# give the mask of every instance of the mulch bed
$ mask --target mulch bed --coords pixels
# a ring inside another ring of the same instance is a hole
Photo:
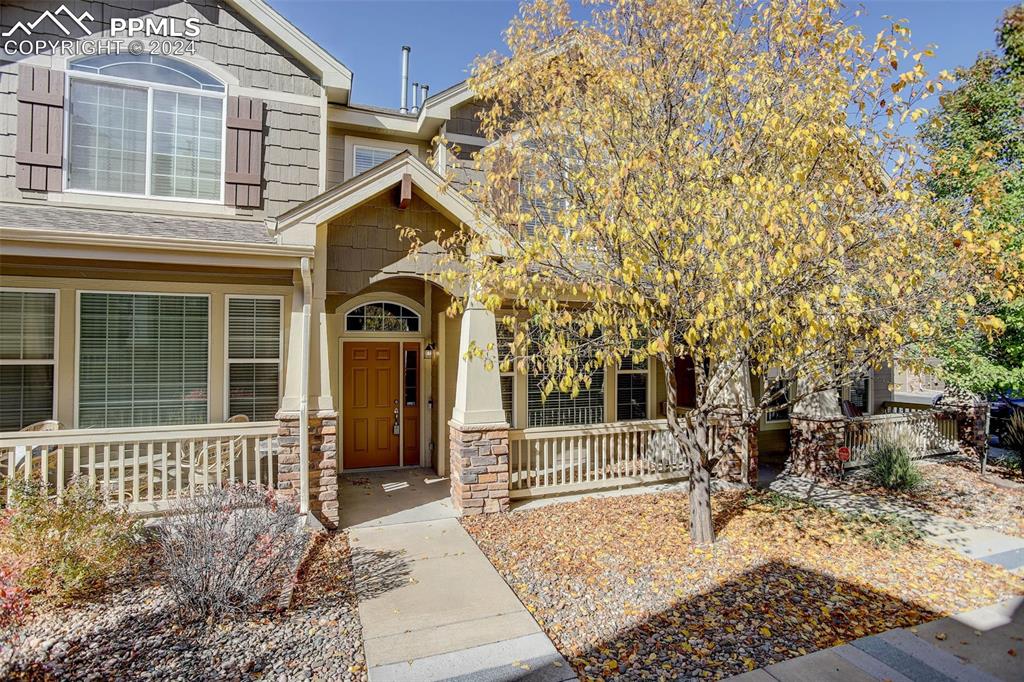
[[[876,486],[861,476],[849,478],[840,485],[846,489],[875,496],[883,496],[922,510],[963,521],[972,525],[989,527],[1008,534],[1024,538],[1024,483],[1016,479],[1015,472],[997,464],[990,465],[984,477],[980,474],[978,460],[960,456],[954,456],[945,459],[922,463],[920,469],[924,477],[924,485],[911,492],[889,491]]]
[[[289,680],[366,680],[366,674],[347,534],[339,533],[318,538],[302,567],[290,610],[279,614],[270,604],[265,612],[212,625],[187,621],[174,608],[168,594],[152,573],[90,603],[59,607],[38,605],[32,618],[13,633],[0,633],[0,677],[7,679],[66,680],[148,679],[153,680],[227,680],[250,679]]]
[[[824,509],[781,503],[769,494],[717,493],[713,503],[718,540],[712,548],[697,548],[688,542],[688,497],[678,492],[576,501],[531,511],[466,518],[462,523],[583,679],[685,679],[722,678],[897,627],[909,626],[992,603],[1024,591],[1024,579],[1000,569],[906,537],[906,531],[862,520],[856,522]]]

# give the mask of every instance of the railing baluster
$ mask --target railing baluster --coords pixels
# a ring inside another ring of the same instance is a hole
[[[219,438],[216,441],[216,483],[219,488],[223,485],[222,478],[222,450],[223,440]]]
[[[118,496],[118,502],[123,505],[125,500],[126,490],[126,466],[125,443],[121,441],[118,445],[118,473],[119,477]]]
[[[248,438],[241,438],[242,452],[242,485],[249,485],[248,464]]]
[[[153,492],[155,475],[154,474],[155,457],[154,452],[154,441],[146,441],[146,458],[147,464],[146,468],[147,474],[147,492],[146,497],[148,502],[153,503]]]
[[[8,479],[13,482],[15,480],[16,472],[16,455],[17,447],[9,448],[8,457]],[[8,506],[12,504],[13,490],[11,486],[7,486],[7,502]]]

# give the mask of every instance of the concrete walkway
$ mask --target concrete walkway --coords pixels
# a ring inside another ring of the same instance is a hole
[[[1016,598],[1002,603],[915,627],[895,630],[856,640],[848,644],[820,651],[730,678],[728,682],[875,682],[884,680],[894,682],[1014,682],[1024,679],[1024,598]]]
[[[907,520],[920,530],[927,542],[948,548],[974,559],[1001,566],[1017,573],[1024,573],[1024,539],[999,532],[989,528],[973,526],[957,520],[929,513],[893,500],[881,499],[871,496],[844,491],[826,484],[791,476],[785,476],[772,481],[766,488],[814,504],[850,513],[865,514],[891,514]]]
[[[457,520],[446,517],[432,520],[389,524],[365,524],[349,529],[366,660],[370,682],[445,680],[539,680],[554,682],[576,679],[574,672]]]

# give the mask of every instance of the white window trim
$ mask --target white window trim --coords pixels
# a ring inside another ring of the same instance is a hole
[[[615,366],[614,371],[615,380],[613,390],[613,404],[615,415],[615,421],[638,421],[650,418],[650,412],[652,389],[652,371],[653,359],[649,357],[646,362],[646,366],[639,368],[624,369],[620,366]],[[646,378],[644,416],[636,419],[627,419],[619,414],[619,402],[618,398],[619,382],[619,376],[624,374],[639,375],[644,375]],[[608,383],[606,380],[606,390],[608,390]]]
[[[769,405],[764,411],[761,419],[764,426],[783,425],[790,423],[790,416],[779,419],[770,419],[769,415],[772,410]],[[762,378],[762,394],[768,390],[770,383],[779,380],[785,380],[785,377],[779,375],[777,376],[767,376]],[[791,379],[788,382],[788,397],[791,404],[795,394],[795,381]],[[788,414],[792,414],[793,405],[789,404],[787,408]]]
[[[224,92],[209,91],[179,86],[166,85],[72,70],[70,68],[65,71],[64,98],[64,113],[62,181],[62,188],[64,193],[98,196],[136,198],[193,204],[214,205],[223,205],[226,164],[226,116],[228,96],[226,83]],[[141,194],[79,189],[69,187],[70,167],[71,85],[73,79],[145,89],[147,93],[146,170],[145,193]],[[164,91],[221,98],[222,102],[220,127],[222,135],[221,146],[220,175],[218,181],[219,195],[217,200],[182,197],[173,197],[151,194],[152,170],[152,137],[153,89]]]
[[[6,359],[0,359],[0,365],[14,365],[18,366],[31,365],[53,365],[53,373],[51,419],[57,420],[59,372],[59,350],[60,300],[60,290],[48,288],[12,287],[0,287],[0,291],[31,293],[50,293],[54,295],[54,321],[53,358],[49,360],[41,359],[22,360]]]
[[[355,176],[354,168],[355,156],[355,148],[360,148],[393,151],[399,153],[409,150],[414,156],[419,157],[419,148],[417,144],[390,141],[346,135],[344,139],[344,179],[347,180]]]
[[[347,308],[342,315],[341,324],[343,335],[355,338],[375,338],[383,336],[388,336],[400,338],[418,339],[423,337],[423,313],[418,307],[402,301],[386,299],[372,299],[359,302]],[[373,305],[382,305],[386,303],[400,306],[415,314],[418,321],[418,331],[410,331],[384,330],[378,331],[356,330],[347,330],[347,319],[350,314],[361,308]]]
[[[74,428],[79,428],[80,369],[81,303],[82,294],[106,294],[168,296],[183,297],[201,297],[207,299],[207,379],[206,384],[207,394],[205,424],[210,422],[210,410],[213,361],[212,363],[212,295],[207,293],[134,291],[114,290],[76,290],[75,333],[74,366],[75,366],[73,420]]]
[[[223,412],[225,421],[232,416],[229,412],[230,400],[230,365],[235,363],[258,364],[277,364],[279,368],[278,377],[279,381],[278,390],[278,406],[280,407],[284,383],[284,322],[285,316],[284,297],[280,295],[266,295],[226,294],[224,298],[224,360],[223,383],[224,393]],[[230,303],[231,299],[252,299],[275,300],[279,301],[280,307],[278,356],[276,360],[267,358],[235,359],[230,358]]]

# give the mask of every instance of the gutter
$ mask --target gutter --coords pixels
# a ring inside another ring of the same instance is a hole
[[[300,513],[309,523],[310,513],[309,486],[309,434],[308,409],[310,330],[312,287],[310,261],[309,257],[301,257],[300,268],[303,285],[301,360],[300,369],[299,429],[300,477]]]

